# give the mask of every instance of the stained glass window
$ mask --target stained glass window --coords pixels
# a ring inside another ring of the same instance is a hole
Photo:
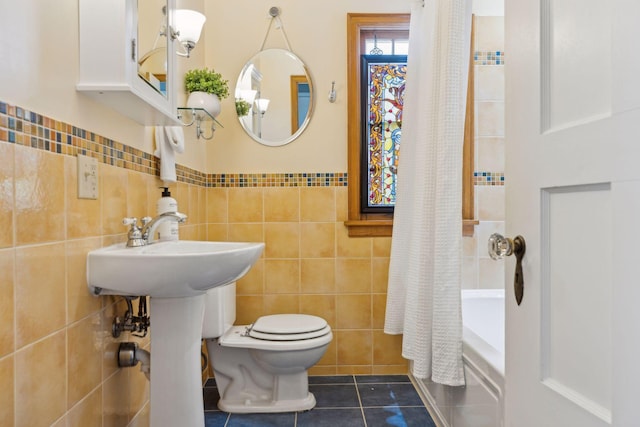
[[[397,164],[400,146],[407,57],[403,55],[362,55],[362,74],[363,118],[367,118],[363,131],[363,158],[361,164],[363,168],[362,176],[368,176],[368,183],[361,188],[361,208],[363,212],[392,212],[395,205]]]

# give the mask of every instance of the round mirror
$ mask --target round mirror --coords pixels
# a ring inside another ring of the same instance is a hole
[[[304,131],[311,118],[313,102],[313,89],[310,76],[304,63],[292,52],[282,49],[267,49],[259,52],[248,61],[240,73],[235,90],[236,109],[240,123],[249,136],[261,144],[271,146],[280,146],[292,142]]]

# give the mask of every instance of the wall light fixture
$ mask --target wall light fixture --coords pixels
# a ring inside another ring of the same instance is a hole
[[[186,9],[178,9],[174,11],[174,22],[175,28],[172,28],[171,35],[172,39],[177,39],[185,52],[176,52],[178,55],[188,57],[200,38],[201,32],[206,19],[205,15],[197,11]]]

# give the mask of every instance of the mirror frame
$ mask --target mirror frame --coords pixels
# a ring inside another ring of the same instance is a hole
[[[305,63],[299,57],[289,50],[276,48],[261,50],[255,54],[246,62],[237,78],[236,85],[236,91],[238,88],[238,84],[250,66],[254,63],[255,59],[265,52],[279,51],[284,53],[289,57],[297,62],[301,66],[305,76],[309,85],[309,89],[310,97],[308,110],[305,119],[295,132],[287,138],[277,141],[272,141],[262,138],[255,134],[252,130],[247,128],[241,116],[238,116],[238,120],[245,133],[255,141],[263,145],[275,147],[289,144],[298,138],[306,129],[313,115],[315,99],[314,92],[314,87],[310,73]],[[301,73],[296,74],[301,76]]]

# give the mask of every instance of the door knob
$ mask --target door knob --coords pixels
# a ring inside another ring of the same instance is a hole
[[[504,237],[497,233],[495,233],[490,236],[488,243],[488,251],[491,258],[497,260],[504,258],[506,256],[515,255],[516,259],[516,267],[514,279],[514,288],[516,301],[518,305],[520,305],[523,297],[524,287],[524,281],[522,267],[522,260],[526,251],[525,239],[519,235],[512,239]]]

